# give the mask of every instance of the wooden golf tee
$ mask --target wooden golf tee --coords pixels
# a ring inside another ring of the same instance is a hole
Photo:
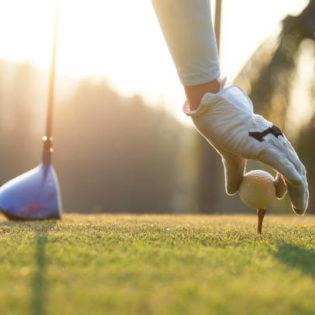
[[[262,233],[262,229],[263,221],[266,211],[266,209],[258,209],[258,224],[257,233],[260,234]]]

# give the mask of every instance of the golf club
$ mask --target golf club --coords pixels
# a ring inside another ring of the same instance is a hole
[[[0,189],[0,209],[7,218],[11,220],[32,220],[55,219],[61,219],[62,211],[58,181],[53,165],[51,163],[51,155],[53,151],[52,144],[52,132],[53,106],[54,100],[55,71],[59,10],[59,0],[56,0],[55,22],[53,34],[52,54],[49,81],[48,104],[46,126],[46,134],[43,138],[43,152],[41,164],[35,168],[5,183]]]

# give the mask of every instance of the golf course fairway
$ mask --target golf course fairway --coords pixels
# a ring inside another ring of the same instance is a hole
[[[1,215],[0,220],[0,314],[77,314],[259,314],[315,314],[315,216],[298,217],[292,214],[287,216],[274,216],[267,213],[262,236],[256,234],[257,215],[211,216],[187,215],[88,215],[66,214],[62,221],[20,222],[9,222]]]

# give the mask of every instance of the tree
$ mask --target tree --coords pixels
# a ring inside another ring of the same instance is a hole
[[[283,129],[286,130],[288,126],[288,110],[290,106],[290,99],[292,95],[292,87],[294,83],[301,51],[302,44],[306,41],[313,43],[307,47],[312,50],[313,58],[315,57],[315,0],[310,0],[305,8],[299,15],[295,16],[288,15],[282,22],[282,28],[277,41],[273,41],[267,40],[262,44],[248,61],[240,72],[235,81],[246,90],[253,101],[255,107],[255,111],[265,116],[270,120]],[[296,142],[296,147],[300,157],[305,164],[308,171],[308,177],[311,195],[310,196],[310,209],[314,211],[315,201],[312,192],[315,185],[315,171],[313,165],[315,158],[314,124],[315,118],[308,114],[308,122],[298,130],[295,130]],[[313,84],[311,84],[310,99],[314,100],[315,90],[315,70],[312,80]]]

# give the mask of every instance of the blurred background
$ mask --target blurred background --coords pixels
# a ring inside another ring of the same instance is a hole
[[[181,109],[184,99],[184,94],[149,0],[135,1],[62,0],[60,10],[54,125],[55,150],[53,160],[59,179],[65,212],[156,213],[229,213],[252,212],[239,202],[238,196],[229,197],[224,193],[223,169],[218,155],[197,133]],[[262,114],[284,130],[307,168],[310,187],[310,212],[315,212],[315,96],[315,0],[264,1],[258,0],[224,0],[222,4],[221,39],[220,45],[222,74],[227,76],[229,81],[238,83],[252,98],[257,113]],[[45,121],[54,16],[54,0],[12,0],[0,2],[0,185],[40,163]],[[274,213],[290,213],[288,197],[271,208]],[[255,162],[249,162],[248,169],[261,168],[273,171]]]

